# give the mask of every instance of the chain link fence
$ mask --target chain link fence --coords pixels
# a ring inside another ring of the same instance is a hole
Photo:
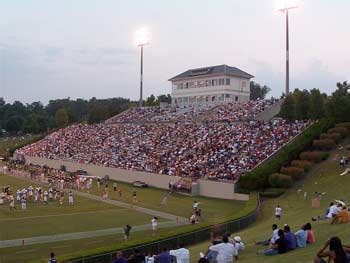
[[[237,232],[247,227],[254,222],[255,222],[260,213],[261,203],[261,199],[259,195],[258,197],[256,210],[251,213],[241,218],[195,231],[161,240],[137,246],[131,247],[122,251],[125,256],[131,255],[136,249],[143,253],[147,253],[156,254],[160,253],[163,248],[176,248],[180,244],[185,246],[190,246],[201,242],[208,241],[212,232],[221,233],[228,232],[232,233]],[[115,257],[117,251],[112,252],[89,257],[72,260],[68,262],[75,263],[111,263]]]

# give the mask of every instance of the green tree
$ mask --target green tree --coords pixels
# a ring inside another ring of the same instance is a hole
[[[280,114],[279,115],[283,118],[289,120],[294,120],[296,116],[295,115],[295,105],[294,96],[291,94],[285,98],[285,99],[282,105],[281,106]]]
[[[271,89],[265,85],[263,86],[259,85],[261,84],[256,83],[253,81],[251,81],[250,84],[250,99],[252,100],[263,99],[266,97],[267,93],[271,91]]]
[[[64,108],[60,108],[62,109],[57,110],[56,115],[55,113],[56,126],[60,128],[67,126],[69,122],[69,117],[66,109]]]
[[[145,106],[156,106],[157,104],[155,96],[152,94],[148,97],[147,98],[145,104]]]
[[[306,90],[301,91],[297,89],[296,89],[293,94],[295,105],[295,118],[299,120],[308,119],[309,110],[310,102],[310,95],[308,91]]]
[[[331,94],[333,95],[328,99],[326,106],[327,116],[337,122],[349,122],[350,120],[350,96],[349,92],[350,86],[345,80],[343,83],[337,83],[337,90]]]
[[[325,115],[325,103],[324,98],[320,91],[317,89],[312,89],[310,92],[310,99],[309,114],[309,118],[314,120],[323,118]]]
[[[171,96],[170,94],[164,95],[166,94],[161,94],[163,95],[157,96],[157,102],[158,104],[162,103],[166,103],[171,104]]]

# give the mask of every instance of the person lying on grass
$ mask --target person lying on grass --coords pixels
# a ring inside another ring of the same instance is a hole
[[[343,246],[340,239],[337,237],[333,237],[328,240],[327,241],[323,247],[318,251],[316,257],[315,257],[313,262],[316,263],[324,263],[328,262],[337,263],[347,263],[350,258],[350,246]],[[323,258],[328,258],[328,261],[327,261]],[[349,253],[348,255],[346,254]]]

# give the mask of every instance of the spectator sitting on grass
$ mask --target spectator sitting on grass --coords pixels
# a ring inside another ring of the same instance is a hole
[[[126,263],[128,262],[126,258],[124,258],[123,253],[120,251],[119,250],[116,254],[116,258],[111,262],[114,263]]]
[[[169,253],[173,255],[176,257],[176,262],[179,263],[190,263],[190,254],[188,249],[184,248],[184,245],[182,244],[180,244],[178,249],[169,251],[171,252]]]
[[[332,218],[331,224],[338,223],[348,223],[349,221],[349,213],[346,206],[344,206],[343,205],[342,210],[340,210],[336,216]]]
[[[340,239],[337,237],[331,237],[325,244],[317,253],[316,257],[314,258],[314,262],[317,263],[324,263],[329,262],[340,263],[344,263],[348,262],[349,258],[346,253],[350,253],[350,246],[343,246]],[[329,247],[329,251],[326,251],[327,247]],[[328,261],[322,258],[327,258],[328,256]]]
[[[278,230],[279,230],[277,226],[277,224],[273,224],[272,226],[272,230],[273,230],[271,238],[267,240],[255,242],[256,245],[262,245],[266,246],[270,244],[274,244],[277,239],[279,238],[278,234]]]
[[[167,248],[163,248],[162,252],[155,257],[155,263],[170,263],[171,256]]]
[[[267,256],[270,256],[279,254],[283,254],[287,252],[287,242],[285,238],[284,231],[282,230],[278,230],[278,234],[279,238],[276,240],[274,244],[271,244],[269,249],[259,252],[257,253],[259,254],[263,254]]]
[[[315,236],[313,230],[312,232],[312,227],[310,223],[306,223],[305,225],[305,229],[307,232],[307,244],[311,244],[315,242]]]
[[[209,249],[211,251],[217,252],[216,262],[218,263],[222,263],[233,262],[233,258],[238,255],[237,251],[233,244],[229,242],[228,237],[227,235],[224,235],[222,241],[224,242],[214,245],[210,246]]]
[[[305,226],[305,225],[301,227],[301,229],[296,232],[295,235],[297,243],[297,247],[300,248],[304,247],[306,246],[307,238],[307,232]]]
[[[295,250],[297,245],[297,243],[296,236],[291,231],[289,226],[287,225],[285,225],[284,228],[285,239],[287,243],[287,251]]]
[[[130,256],[127,262],[130,263],[145,263],[145,257],[139,250],[135,249],[134,252],[134,254]]]

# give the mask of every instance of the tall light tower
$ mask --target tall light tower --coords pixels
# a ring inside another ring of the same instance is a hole
[[[289,11],[290,9],[294,9],[298,7],[298,1],[296,0],[279,0],[278,7],[279,5],[278,10],[285,13],[286,15],[286,73],[285,88],[285,92],[286,96],[288,95],[290,91],[289,86]]]
[[[140,81],[140,92],[139,107],[142,107],[143,101],[143,52],[144,46],[149,44],[150,40],[150,33],[148,28],[144,27],[136,31],[136,40],[137,44],[140,48],[141,54]]]

